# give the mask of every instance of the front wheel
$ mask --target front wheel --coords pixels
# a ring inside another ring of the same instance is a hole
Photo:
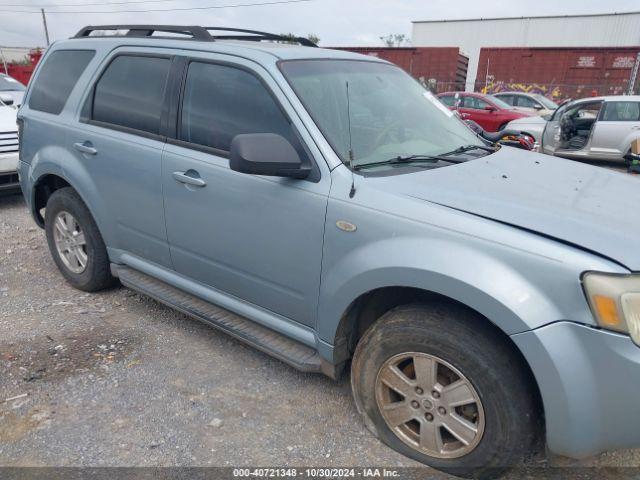
[[[520,464],[531,451],[542,421],[535,390],[521,361],[499,333],[484,324],[486,320],[458,305],[443,303],[430,306],[413,305],[393,309],[377,321],[365,334],[358,345],[353,359],[351,380],[355,400],[368,428],[388,446],[420,462],[455,475],[482,478],[496,476],[512,465]]]

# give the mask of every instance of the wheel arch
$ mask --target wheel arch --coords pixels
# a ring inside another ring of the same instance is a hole
[[[98,227],[98,228],[106,243],[107,238],[104,233],[108,233],[103,220],[104,216],[102,212],[103,207],[100,207],[99,202],[93,202],[91,192],[97,192],[97,187],[93,181],[84,169],[81,170],[74,175],[67,174],[67,170],[57,166],[53,168],[39,168],[36,166],[31,173],[31,178],[35,178],[32,184],[30,195],[30,205],[32,216],[39,227],[44,228],[44,219],[42,213],[50,196],[57,190],[69,187],[73,189],[80,197],[89,210]]]
[[[341,357],[341,365],[336,372],[341,372],[352,356],[359,341],[367,330],[379,320],[384,314],[397,307],[413,304],[421,304],[427,307],[444,303],[456,305],[469,312],[469,314],[477,319],[479,331],[485,329],[489,331],[512,352],[515,366],[521,369],[526,381],[531,387],[536,396],[535,400],[541,414],[541,419],[539,423],[541,439],[545,437],[544,406],[540,387],[529,362],[519,347],[513,339],[491,320],[474,308],[449,296],[429,290],[412,287],[387,286],[375,289],[362,294],[352,302],[341,317],[336,333],[336,355]]]

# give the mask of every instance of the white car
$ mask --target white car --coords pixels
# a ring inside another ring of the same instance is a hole
[[[0,102],[18,107],[22,104],[22,102],[26,88],[24,85],[17,80],[5,74],[0,74]]]
[[[19,148],[17,126],[16,120],[17,116],[17,109],[12,106],[0,105],[0,194],[19,192],[20,188],[17,171],[19,157],[18,152]]]
[[[625,161],[631,150],[631,145],[640,138],[640,96],[607,96],[581,99],[562,105],[546,123],[544,132],[540,143],[543,153],[573,159],[586,159],[616,161]]]
[[[533,137],[537,144],[541,144],[542,137],[547,121],[542,116],[532,116],[511,121],[506,125],[505,130],[514,130],[519,131]]]
[[[499,92],[492,95],[513,106],[515,110],[529,113],[533,113],[540,116],[546,116],[551,114],[559,107],[556,103],[541,94],[521,92]]]
[[[521,132],[532,136],[540,147],[542,153],[566,158],[614,161],[625,161],[631,149],[631,144],[640,137],[640,96],[608,96],[587,98],[568,102],[560,106],[547,121],[541,117],[529,117],[512,121],[504,128]]]

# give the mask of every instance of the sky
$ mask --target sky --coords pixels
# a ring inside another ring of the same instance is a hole
[[[234,5],[270,2],[275,0],[51,0],[0,0],[0,46],[44,46],[45,40],[39,8],[45,7],[51,40],[68,38],[85,25],[126,23],[189,24],[257,29],[277,33],[291,32],[301,35],[314,34],[321,38],[321,46],[368,46],[383,45],[379,37],[390,34],[404,34],[410,38],[413,20],[426,20],[517,16],[562,15],[620,12],[640,10],[639,0],[609,0],[605,2],[589,0],[497,0],[493,1],[457,0],[296,0],[297,3],[228,7]],[[192,11],[139,12],[145,9],[200,8]],[[104,13],[115,10],[138,10],[138,12]],[[214,6],[227,8],[202,9]],[[93,13],[77,13],[88,10]]]

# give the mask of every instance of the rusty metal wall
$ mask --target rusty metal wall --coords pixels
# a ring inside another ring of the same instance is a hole
[[[424,48],[400,47],[395,48],[389,47],[335,47],[335,49],[344,50],[384,59],[401,67],[415,78],[420,80],[427,84],[433,79],[435,85],[433,89],[439,92],[454,90],[463,90],[466,80],[469,60],[467,56],[461,54],[458,48],[452,47]]]
[[[640,11],[602,14],[568,15],[508,18],[478,18],[455,20],[430,20],[413,22],[412,45],[418,47],[458,46],[464,54],[470,56],[467,89],[472,91],[476,80],[480,81],[484,79],[483,65],[478,61],[481,48],[510,47],[576,47],[623,47],[640,45]],[[602,8],[606,10],[606,1]],[[536,5],[532,2],[532,11]]]
[[[640,46],[635,47],[571,48],[483,48],[480,53],[475,90],[490,93],[510,90],[539,92],[558,100],[599,95],[620,95],[628,92],[634,67],[640,52]]]

